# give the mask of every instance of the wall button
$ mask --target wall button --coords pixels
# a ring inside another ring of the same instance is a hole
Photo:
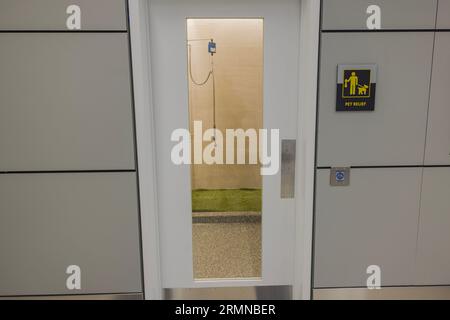
[[[330,185],[333,186],[349,186],[350,182],[350,168],[338,167],[334,167],[336,168],[331,168],[330,173]]]

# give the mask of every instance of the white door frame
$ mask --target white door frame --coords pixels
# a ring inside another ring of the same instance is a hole
[[[155,153],[154,110],[152,92],[150,56],[149,19],[149,5],[148,0],[128,0],[129,6],[131,54],[133,74],[137,149],[139,180],[142,247],[142,251],[144,282],[144,293],[146,299],[163,299],[163,289],[161,285],[160,268],[158,221],[158,213]],[[315,143],[317,92],[319,49],[320,17],[320,0],[300,0],[301,4],[299,75],[299,94],[297,145],[296,170],[296,184],[295,269],[293,288],[293,299],[311,299],[311,282],[314,181],[315,171]]]

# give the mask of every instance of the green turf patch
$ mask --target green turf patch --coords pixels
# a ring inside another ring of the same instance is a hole
[[[227,189],[209,190],[200,189],[192,191],[192,200],[193,212],[231,212],[235,211],[256,212],[261,212],[262,203],[261,198],[261,189]]]

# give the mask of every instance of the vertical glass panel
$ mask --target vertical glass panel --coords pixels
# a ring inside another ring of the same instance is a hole
[[[193,240],[194,279],[229,278],[261,278],[261,242],[262,180],[258,158],[258,133],[263,124],[263,19],[187,19],[188,82],[189,90],[190,129],[192,140],[192,162],[191,171],[192,193]]]

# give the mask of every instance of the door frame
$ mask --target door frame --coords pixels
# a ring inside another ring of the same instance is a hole
[[[129,25],[132,67],[132,77],[134,100],[136,131],[136,146],[137,150],[140,208],[141,222],[142,254],[145,300],[163,299],[163,290],[161,282],[159,233],[156,173],[154,107],[153,102],[150,57],[149,16],[149,0],[128,0]],[[295,234],[295,258],[293,292],[293,299],[311,299],[312,270],[313,214],[315,171],[316,116],[318,75],[320,20],[320,1],[314,0],[299,0],[301,5],[300,22],[300,29],[298,109],[298,115],[296,171],[295,206],[296,213]]]

